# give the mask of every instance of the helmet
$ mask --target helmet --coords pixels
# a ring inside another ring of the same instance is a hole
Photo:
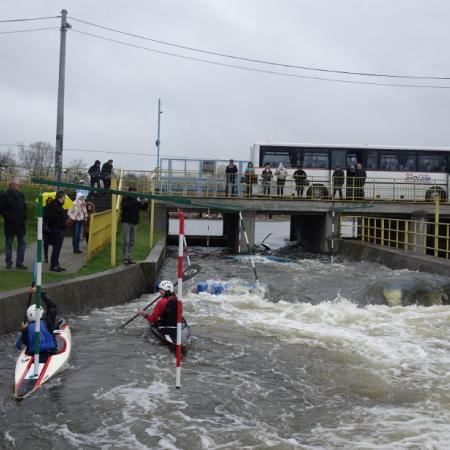
[[[28,321],[31,322],[35,321],[36,319],[36,305],[32,305],[27,309],[27,313],[26,313]],[[42,306],[40,308],[40,316],[41,318],[44,313],[44,310]]]
[[[162,290],[173,293],[174,291],[174,286],[172,282],[168,280],[164,280],[159,283],[159,289]]]

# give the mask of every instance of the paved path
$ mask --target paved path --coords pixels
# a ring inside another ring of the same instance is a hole
[[[85,263],[85,259],[87,251],[87,246],[85,241],[80,242],[80,248],[83,253],[79,254],[73,253],[72,246],[72,238],[69,236],[65,236],[64,243],[61,251],[59,260],[62,267],[66,268],[66,272],[77,272]],[[27,267],[27,271],[31,272],[36,255],[36,242],[28,243],[27,244],[24,263]],[[15,268],[16,254],[16,241],[15,239],[13,249],[13,264],[12,271],[19,271]],[[4,253],[0,255],[0,267],[3,271],[5,268],[5,255]],[[50,263],[42,263],[43,273],[50,271]],[[52,248],[53,247],[49,246],[49,262],[51,256]]]

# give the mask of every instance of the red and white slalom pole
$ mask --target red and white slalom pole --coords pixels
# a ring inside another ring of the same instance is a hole
[[[177,327],[176,350],[176,387],[178,390],[181,386],[181,336],[182,314],[182,292],[183,270],[184,248],[184,223],[185,215],[183,212],[179,212],[179,238],[178,261],[178,273],[177,308]]]

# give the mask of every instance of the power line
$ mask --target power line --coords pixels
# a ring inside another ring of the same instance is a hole
[[[59,29],[59,27],[47,27],[45,28],[27,29],[18,30],[4,31],[0,32],[0,34],[10,34],[17,33],[30,32],[48,30],[52,30]]]
[[[215,61],[178,54],[150,48],[118,40],[95,34],[77,30],[72,27],[70,31],[77,33],[102,40],[151,52],[179,58],[199,62],[220,66],[237,69],[255,72],[287,77],[316,80],[349,84],[384,86],[394,87],[417,88],[446,89],[450,89],[450,86],[405,84],[401,83],[391,83],[364,81],[352,80],[347,80],[335,78],[329,78],[309,75],[305,75],[275,71],[266,69],[261,69],[233,64],[223,63]]]
[[[70,16],[72,20],[91,26],[132,37],[141,39],[164,45],[200,53],[249,62],[293,69],[299,69],[309,71],[314,71],[349,75],[362,76],[378,77],[410,79],[437,80],[450,80],[450,77],[438,76],[425,76],[401,75],[381,73],[361,72],[340,70],[289,64],[238,56],[196,48],[188,46],[160,40],[144,36],[97,24]]]
[[[44,17],[26,18],[18,18],[14,19],[0,20],[0,23],[22,22],[27,21],[41,20],[50,19],[61,18],[61,16],[59,15],[57,16],[48,16]]]

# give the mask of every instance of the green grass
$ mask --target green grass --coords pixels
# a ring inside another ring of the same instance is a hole
[[[110,263],[111,247],[108,246],[97,254],[76,273],[47,273],[43,274],[43,285],[56,281],[60,281],[104,271],[110,269]],[[15,289],[28,287],[31,283],[31,273],[12,270],[0,270],[0,291],[5,291]],[[28,244],[36,240],[36,204],[34,201],[40,190],[24,186],[20,189],[25,194],[27,201],[28,214],[26,239]],[[149,252],[149,224],[145,220],[143,212],[141,223],[138,225],[135,244],[133,251],[133,258],[137,261],[145,259]],[[118,266],[123,263],[122,250],[122,239],[119,225],[117,234],[116,253],[116,262]],[[2,228],[1,232],[3,237],[0,246],[0,253],[5,252],[5,242],[3,234],[3,217],[0,222]],[[161,235],[155,234],[155,242]]]

